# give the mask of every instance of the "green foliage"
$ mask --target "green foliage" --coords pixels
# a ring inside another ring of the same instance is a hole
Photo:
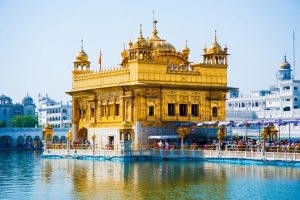
[[[5,123],[1,121],[0,122],[0,127],[5,127]]]
[[[36,127],[34,126],[38,125],[38,118],[37,116],[25,115],[20,115],[13,117],[10,122],[11,127]]]

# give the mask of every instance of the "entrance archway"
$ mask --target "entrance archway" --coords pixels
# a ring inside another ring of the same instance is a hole
[[[26,137],[25,144],[26,142],[25,146],[26,148],[31,149],[33,146],[33,140],[32,136],[29,135]]]
[[[61,136],[60,141],[62,143],[67,143],[67,139],[66,136]]]
[[[24,146],[25,140],[23,136],[19,136],[17,140],[17,146],[15,147],[19,148],[23,148]]]
[[[78,140],[80,143],[84,143],[85,140],[87,140],[87,129],[85,128],[81,128],[78,132]]]
[[[36,148],[40,147],[41,141],[40,137],[37,135],[34,137],[34,143],[33,141],[34,145],[34,148]]]
[[[0,148],[5,148],[3,149],[11,148],[12,142],[12,137],[10,136],[5,135],[7,136],[1,136],[0,139]]]
[[[58,136],[56,134],[53,138],[53,143],[56,144],[54,143],[59,143],[59,141],[60,141]]]

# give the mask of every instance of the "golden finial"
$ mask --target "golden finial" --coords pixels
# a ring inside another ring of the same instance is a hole
[[[153,26],[152,37],[157,37],[157,33],[158,33],[156,25],[157,24],[157,20],[155,19],[154,10],[153,13]]]
[[[152,13],[153,13],[153,22],[155,20],[154,9]]]
[[[123,43],[123,50],[125,51],[126,50],[125,47],[125,43]]]
[[[140,24],[140,38],[143,38],[142,33],[142,24]]]
[[[81,49],[83,52],[83,39],[81,39]]]
[[[186,39],[185,44],[186,42],[186,48],[188,48],[187,45],[188,41]]]
[[[131,47],[133,44],[131,39],[130,37],[129,47]]]
[[[215,30],[215,34],[214,39],[215,43],[217,43],[217,30]]]

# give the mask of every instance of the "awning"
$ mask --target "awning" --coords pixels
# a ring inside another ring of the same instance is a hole
[[[147,139],[178,139],[179,137],[179,135],[152,135],[147,137],[149,138]]]

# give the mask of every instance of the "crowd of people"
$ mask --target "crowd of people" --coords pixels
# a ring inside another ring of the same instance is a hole
[[[226,140],[222,143],[222,147],[224,148],[231,149],[241,149],[248,150],[257,149],[261,149],[263,146],[263,144],[266,151],[270,150],[271,151],[277,150],[278,151],[288,151],[296,149],[299,149],[300,151],[300,141],[298,140],[286,140],[288,139],[278,141],[270,140],[266,141],[264,145],[263,143],[263,141],[261,141],[253,139],[247,139],[246,141],[240,140],[236,141],[238,140],[231,141],[233,140]],[[216,145],[216,142],[213,144]]]
[[[280,152],[288,151],[292,151],[296,150],[300,152],[300,140],[290,140],[270,141],[266,141],[264,145],[262,141],[248,138],[246,141],[242,139],[233,140],[227,139],[229,140],[224,140],[220,143],[221,147],[221,150],[246,150],[248,151],[255,150],[257,151],[263,148],[267,151],[282,151]],[[194,141],[190,142],[189,140],[185,140],[182,146],[180,140],[175,141],[163,140],[153,140],[152,146],[154,150],[159,149],[163,149],[167,150],[183,148],[188,149],[203,149],[207,150],[212,149],[216,149],[219,147],[219,143],[217,140],[213,140],[212,143],[201,144]]]

